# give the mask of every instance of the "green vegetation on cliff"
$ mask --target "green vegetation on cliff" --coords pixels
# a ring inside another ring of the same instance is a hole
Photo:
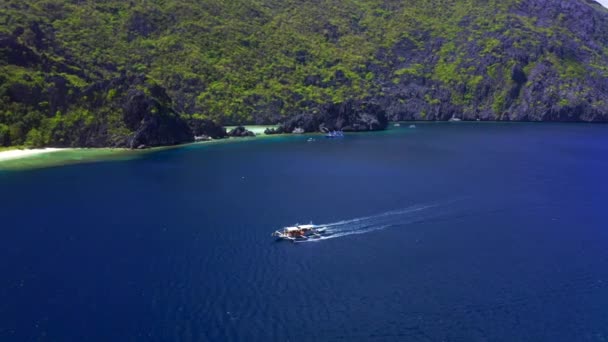
[[[226,124],[251,123],[274,123],[298,112],[313,112],[321,105],[356,99],[372,100],[382,105],[393,119],[443,120],[455,115],[468,119],[499,120],[608,120],[606,80],[608,73],[608,11],[588,0],[573,0],[567,9],[557,0],[336,0],[316,1],[278,0],[105,0],[4,0],[0,5],[0,145],[130,145],[138,126],[129,124],[123,109],[136,98],[145,97],[147,117],[160,116],[163,125],[179,127],[172,115],[195,116]],[[168,138],[167,143],[182,141]]]

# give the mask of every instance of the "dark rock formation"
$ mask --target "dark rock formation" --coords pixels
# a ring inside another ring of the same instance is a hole
[[[330,104],[323,106],[319,109],[319,113],[315,114],[308,113],[300,114],[288,119],[282,123],[277,131],[290,133],[299,128],[307,132],[324,132],[336,130],[349,131],[369,131],[382,130],[386,128],[388,122],[385,111],[379,105],[370,102],[350,100],[346,102],[337,104]]]
[[[134,132],[130,135],[126,137],[126,146],[130,148],[134,148],[141,145],[152,146],[173,145],[193,141],[193,134],[186,122],[177,115],[172,109],[165,106],[155,98],[146,95],[143,91],[132,89],[127,94],[123,110],[123,119],[127,127]]]
[[[602,70],[608,63],[605,51],[608,44],[608,11],[594,1],[524,0],[510,6],[506,22],[497,22],[494,31],[480,31],[472,22],[465,20],[460,24],[463,30],[458,37],[450,41],[424,33],[424,44],[411,44],[409,38],[395,45],[392,50],[379,51],[377,57],[381,62],[371,66],[378,75],[393,75],[391,69],[405,71],[396,78],[388,77],[382,81],[382,94],[375,94],[372,98],[386,110],[390,120],[447,120],[454,117],[466,120],[553,121],[608,121],[608,91],[607,73],[596,68],[600,64]],[[525,24],[530,14],[534,13],[535,26]],[[438,65],[453,67],[456,73],[450,74]],[[495,44],[493,49],[483,47],[482,42],[491,42]],[[455,47],[449,54],[443,53],[448,45]],[[475,39],[469,39],[476,34],[481,34]]]
[[[206,119],[188,118],[188,124],[195,136],[206,136],[215,139],[219,139],[227,137],[228,135],[225,128],[217,124],[211,120]]]
[[[279,126],[275,128],[270,128],[270,127],[265,129],[264,134],[268,135],[279,134],[285,133],[282,126]]]
[[[164,89],[151,81],[143,75],[121,77],[93,84],[82,92],[73,105],[82,108],[81,111],[91,112],[99,108],[106,108],[107,112],[101,110],[100,115],[107,117],[107,122],[99,122],[95,120],[88,124],[83,121],[78,127],[79,131],[76,137],[69,132],[63,131],[54,135],[51,145],[63,145],[76,146],[97,147],[104,146],[138,148],[180,144],[194,141],[194,135],[186,120],[173,110],[170,97],[166,93]]]
[[[197,137],[223,138],[229,134],[217,124],[281,124],[278,128],[266,130],[267,134],[337,130],[360,131],[384,129],[387,120],[451,120],[568,121],[608,122],[608,10],[593,0],[565,0],[441,1],[441,5],[420,1],[365,2],[365,7],[321,2],[313,6],[303,2],[258,1],[236,11],[240,6],[228,6],[225,2],[189,1],[184,8],[172,0],[150,6],[115,0],[105,0],[103,6],[87,6],[87,27],[82,28],[78,1],[11,1],[0,9],[5,20],[0,39],[0,145],[24,145],[27,141],[54,146],[151,146],[188,142]],[[288,15],[300,34],[275,29],[274,22]],[[251,132],[239,127],[229,136],[253,136]],[[312,48],[311,42],[323,42],[322,50]],[[199,112],[215,121],[196,119]],[[313,23],[301,20],[312,17],[323,17]],[[269,39],[277,39],[281,44],[267,44]],[[374,19],[374,29],[365,22]]]
[[[351,100],[340,104],[331,104],[324,106],[321,113],[323,120],[323,127],[329,130],[358,131],[371,131],[382,130],[386,128],[388,121],[386,117],[386,112],[377,104],[369,102]]]
[[[252,137],[256,135],[242,126],[237,126],[229,132],[228,131],[228,136],[233,137]]]

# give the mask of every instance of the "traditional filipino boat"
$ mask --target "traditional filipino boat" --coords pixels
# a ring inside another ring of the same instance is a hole
[[[310,239],[314,239],[322,237],[322,235],[326,233],[326,227],[318,227],[312,224],[308,224],[306,225],[297,225],[293,226],[285,227],[272,233],[272,236],[277,238],[277,240],[288,240],[293,242],[300,241],[304,241]]]

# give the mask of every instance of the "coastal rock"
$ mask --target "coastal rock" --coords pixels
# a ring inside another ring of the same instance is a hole
[[[216,139],[226,138],[228,135],[225,128],[219,125],[213,121],[208,119],[191,118],[187,120],[188,124],[192,131],[195,136],[206,136],[211,138]]]
[[[228,136],[233,137],[252,137],[256,135],[242,126],[238,126],[234,128],[229,132],[228,131]]]
[[[292,133],[296,128],[300,128],[304,130],[304,132],[316,132],[319,130],[319,126],[322,122],[320,115],[318,115],[307,113],[301,113],[303,114],[298,114],[288,119],[280,124],[281,130],[286,133]]]
[[[275,128],[271,128],[271,127],[265,129],[264,134],[268,135],[279,134],[285,133],[284,132],[284,130],[282,126],[280,125]]]
[[[188,3],[192,10],[173,11],[173,0],[162,6],[133,6],[125,1],[107,0],[104,5],[87,8],[91,34],[83,34],[77,2],[45,1],[32,5],[17,1],[0,9],[6,18],[0,37],[0,123],[3,145],[22,145],[36,140],[36,145],[67,147],[131,147],[190,142],[197,136],[224,137],[228,135],[218,124],[280,124],[278,128],[266,130],[267,134],[299,132],[360,131],[384,129],[386,120],[448,120],[454,116],[464,121],[561,121],[608,122],[608,11],[594,0],[504,0],[499,5],[486,1],[466,2],[450,1],[440,6],[429,6],[424,2],[393,2],[389,5],[372,2],[363,7],[338,5],[341,11],[332,11],[328,2],[312,6],[303,2],[256,2],[238,16],[250,19],[242,28],[222,1],[208,8],[206,1]],[[300,34],[292,38],[288,29],[275,32],[282,48],[269,48],[265,34],[285,13],[291,13]],[[318,10],[328,15],[314,26],[301,20],[318,14]],[[415,25],[408,25],[410,13],[425,13],[426,19]],[[320,53],[302,42],[328,43]],[[203,113],[214,121],[192,119],[195,113]],[[231,136],[253,136],[245,130],[235,130]],[[227,48],[219,55],[207,53],[219,46]],[[385,39],[375,39],[376,32],[387,32]],[[368,20],[374,18],[375,30],[370,30]],[[108,30],[108,20],[118,23]],[[209,21],[204,12],[218,19]],[[366,42],[358,50],[356,42]],[[204,26],[185,23],[205,22]]]
[[[126,102],[123,109],[123,119],[127,127],[135,132],[127,137],[127,147],[132,148],[141,145],[152,146],[172,145],[194,141],[192,132],[185,121],[176,113],[172,109],[165,106],[155,98],[147,96],[143,91],[133,89],[128,92]]]
[[[296,130],[300,130],[304,132],[324,132],[337,130],[350,131],[372,131],[385,129],[388,123],[386,112],[377,104],[365,101],[359,101],[351,100],[343,103],[329,104],[321,107],[317,114],[306,113],[297,115],[287,120],[281,124],[282,130],[286,132],[293,132]]]
[[[142,145],[149,147],[180,144],[194,141],[194,135],[187,123],[180,115],[173,110],[171,98],[167,95],[164,89],[143,75],[124,76],[93,84],[82,91],[68,110],[66,115],[71,116],[97,112],[102,108],[101,114],[110,119],[111,124],[101,124],[95,120],[78,120],[76,125],[70,130],[66,130],[63,126],[58,126],[52,133],[51,145],[69,147],[98,147],[109,146],[116,147],[137,148]],[[75,107],[79,112],[73,112]]]

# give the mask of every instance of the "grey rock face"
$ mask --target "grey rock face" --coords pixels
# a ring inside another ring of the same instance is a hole
[[[238,126],[228,132],[228,136],[233,137],[251,137],[255,136],[255,133],[252,132],[246,129],[246,128],[242,126]]]
[[[269,131],[269,133],[278,133],[282,132],[289,133],[296,131],[301,132],[323,132],[336,130],[351,131],[368,131],[381,130],[386,128],[388,122],[385,111],[377,104],[365,101],[356,101],[352,100],[343,103],[331,104],[325,105],[318,109],[318,113],[305,113],[294,116],[282,123],[276,131]]]
[[[421,46],[415,46],[405,39],[391,50],[378,55],[382,62],[390,67],[379,68],[379,74],[385,77],[382,88],[384,94],[374,96],[375,100],[385,108],[391,120],[445,120],[456,117],[466,120],[566,121],[608,121],[608,49],[608,11],[593,1],[537,0],[523,0],[510,10],[511,17],[507,19],[508,24],[497,30],[484,32],[481,38],[469,39],[470,22],[462,22],[463,33],[456,41],[448,42],[440,38],[431,38]],[[428,75],[436,74],[437,58],[446,58],[447,63],[456,63],[456,69],[463,80],[449,83]],[[395,69],[416,65],[423,65],[423,70],[417,75],[402,75],[395,84],[391,78]],[[441,57],[441,47],[451,42],[457,47],[452,56]],[[480,42],[496,39],[497,45],[494,52],[482,51]],[[532,13],[535,19],[534,26],[517,18],[516,14],[529,18]],[[395,60],[404,60],[393,66]]]

